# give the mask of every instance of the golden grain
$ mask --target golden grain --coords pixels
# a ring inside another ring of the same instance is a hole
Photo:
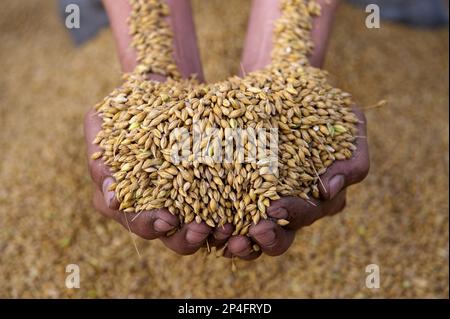
[[[247,74],[244,78],[232,77],[223,82],[206,84],[193,79],[181,79],[172,54],[172,35],[165,18],[169,13],[168,7],[159,0],[131,0],[132,12],[129,22],[134,45],[138,55],[138,65],[132,73],[125,75],[123,84],[97,105],[96,109],[103,119],[102,128],[94,142],[103,150],[92,155],[93,159],[102,158],[111,169],[116,182],[114,189],[122,210],[132,212],[165,207],[184,222],[203,222],[214,228],[231,222],[234,226],[234,234],[247,235],[250,225],[268,217],[266,212],[271,202],[285,196],[298,196],[308,201],[310,196],[319,197],[318,186],[319,178],[334,161],[349,159],[354,149],[355,125],[358,121],[352,112],[350,95],[328,84],[326,72],[309,65],[308,56],[313,47],[310,37],[311,19],[319,13],[319,6],[312,0],[281,0],[282,17],[276,22],[271,65],[265,69]],[[147,80],[148,72],[167,77],[167,81],[163,83]],[[277,150],[266,149],[267,142],[277,140]],[[283,227],[290,222],[281,218],[277,223]],[[203,136],[199,143],[192,142],[195,135]],[[238,151],[238,145],[243,147],[245,155]],[[278,163],[278,169],[273,171],[272,163]],[[214,158],[223,154],[228,160]],[[261,136],[255,133],[262,129],[265,133]],[[269,129],[279,129],[276,134]],[[231,136],[226,129],[233,129]]]

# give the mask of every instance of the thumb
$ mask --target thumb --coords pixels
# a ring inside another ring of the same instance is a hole
[[[353,111],[359,120],[357,127],[358,137],[357,135],[355,144],[356,148],[353,153],[351,158],[346,160],[341,160],[334,162],[320,178],[319,188],[322,200],[330,200],[334,198],[346,187],[360,182],[367,176],[370,166],[368,145],[367,143],[366,120],[364,114],[356,108],[353,108]]]
[[[102,192],[105,202],[110,209],[118,209],[119,204],[114,193],[111,189],[111,186],[115,181],[111,174],[110,169],[106,166],[101,157],[98,155],[101,151],[99,145],[93,143],[94,140],[101,128],[102,120],[94,110],[90,110],[86,115],[85,120],[85,136],[87,144],[87,150],[89,170],[93,181]]]

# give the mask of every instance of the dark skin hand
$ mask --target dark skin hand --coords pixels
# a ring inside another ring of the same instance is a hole
[[[346,187],[361,181],[366,177],[369,169],[369,159],[367,142],[365,138],[358,138],[356,142],[357,148],[351,159],[343,161],[337,161],[329,167],[326,173],[321,176],[321,181],[325,187],[319,184],[321,200],[312,199],[307,201],[297,197],[287,197],[272,202],[268,210],[268,215],[273,220],[264,220],[255,225],[250,227],[249,233],[250,237],[242,236],[233,236],[228,240],[228,244],[224,255],[228,257],[237,256],[246,260],[256,259],[262,252],[273,257],[285,253],[294,241],[296,231],[303,227],[310,225],[319,219],[336,214],[344,208],[346,203]],[[362,112],[355,108],[354,111],[360,120],[358,127],[358,134],[365,137],[366,131],[365,117]],[[276,219],[285,219],[289,221],[288,225],[282,227],[276,223]],[[256,242],[260,247],[261,251],[253,251],[252,246]]]
[[[212,232],[211,228],[204,223],[199,224],[193,223],[180,225],[177,217],[169,213],[168,209],[162,209],[142,212],[138,214],[123,213],[118,210],[119,205],[113,192],[107,190],[114,180],[109,169],[101,160],[92,160],[89,156],[100,150],[99,146],[91,143],[101,128],[102,120],[94,110],[90,110],[85,117],[85,136],[88,147],[89,167],[92,178],[96,186],[93,202],[96,209],[105,216],[113,219],[140,237],[150,240],[159,238],[169,248],[177,253],[185,255],[194,253],[205,244],[205,240]],[[168,22],[174,31],[174,57],[182,75],[186,77],[195,74],[200,80],[204,79],[195,35],[195,28],[192,18],[190,5],[188,1],[166,0],[172,12]],[[133,70],[136,64],[136,54],[130,45],[131,41],[128,31],[127,19],[131,9],[127,0],[104,0],[103,2],[109,16],[115,39],[120,61],[124,72],[129,72]],[[222,238],[221,232],[226,231],[228,236],[229,226],[215,230],[214,237]],[[165,81],[164,77],[156,75],[148,75],[152,79],[158,81]],[[176,228],[179,230],[167,238],[166,233]]]
[[[185,255],[195,253],[198,249],[204,245],[206,238],[211,234],[211,228],[204,223],[199,224],[195,223],[183,224],[180,229],[171,236],[167,237],[166,233],[180,226],[178,218],[165,209],[146,211],[139,213],[123,213],[118,210],[119,205],[113,192],[108,191],[108,187],[114,182],[108,167],[100,160],[95,160],[89,159],[89,165],[91,176],[96,186],[93,202],[96,209],[103,215],[115,220],[135,234],[145,239],[150,240],[159,238],[166,246],[179,254]],[[85,120],[85,134],[87,141],[92,141],[95,137],[101,127],[102,119],[93,111],[89,111]],[[92,154],[100,150],[99,146],[88,142],[88,155]],[[219,229],[215,232],[220,233],[223,229]]]
[[[235,256],[247,260],[255,259],[262,253],[273,256],[280,255],[288,249],[294,240],[296,231],[325,216],[332,215],[344,209],[346,187],[359,182],[367,175],[369,167],[368,147],[365,138],[357,139],[357,149],[350,160],[335,162],[321,178],[324,187],[320,186],[321,200],[305,201],[299,198],[290,197],[274,201],[268,209],[269,220],[264,220],[250,228],[249,236],[231,236],[233,228],[230,224],[213,230],[204,223],[194,223],[180,225],[177,217],[162,209],[132,214],[118,211],[118,204],[113,192],[108,191],[108,186],[114,181],[108,168],[99,160],[89,160],[89,166],[92,178],[96,185],[94,200],[95,208],[104,215],[115,220],[139,236],[146,239],[161,239],[165,245],[177,253],[185,255],[194,253],[208,241],[209,245],[220,247],[226,244],[224,256],[229,257]],[[242,68],[246,72],[260,69],[270,63],[272,24],[266,22],[275,20],[279,15],[278,0],[258,0],[258,5],[253,5],[242,60]],[[202,81],[203,75],[195,35],[195,28],[193,23],[189,1],[167,0],[172,12],[169,22],[174,32],[174,57],[183,76],[187,77],[194,73]],[[127,72],[135,67],[135,52],[131,49],[126,20],[130,11],[128,0],[103,0],[110,18],[123,70]],[[337,1],[324,2],[321,18],[315,19],[312,33],[315,49],[310,58],[312,65],[320,67],[324,59],[328,37]],[[102,119],[92,109],[85,117],[85,135],[88,146],[88,156],[100,150],[92,141],[101,128]],[[366,132],[364,115],[355,108],[355,112],[360,120],[358,135],[365,136]],[[274,220],[285,219],[291,221],[287,226],[281,227]],[[149,75],[153,80],[164,81],[163,76]],[[181,228],[168,238],[166,233],[181,226]],[[252,247],[256,243],[262,248],[257,253]]]
[[[303,227],[309,226],[317,220],[338,213],[345,207],[346,199],[346,187],[361,181],[368,175],[369,165],[368,143],[365,138],[358,138],[356,142],[357,148],[351,159],[333,163],[321,177],[321,184],[319,182],[320,200],[312,199],[308,201],[295,197],[288,197],[272,202],[268,210],[269,220],[264,220],[250,227],[248,236],[233,236],[229,239],[224,255],[228,257],[236,256],[242,259],[249,260],[255,259],[263,253],[272,256],[280,255],[287,251],[294,240],[296,231]],[[253,3],[242,60],[242,69],[246,72],[258,70],[270,64],[270,55],[272,44],[271,37],[273,26],[272,22],[276,20],[280,14],[277,0],[258,0]],[[314,20],[311,34],[314,44],[314,50],[309,58],[312,65],[316,67],[321,67],[324,61],[327,44],[336,8],[339,3],[335,0],[318,0],[322,7],[322,15]],[[361,111],[354,107],[354,111],[360,121],[358,128],[358,136],[366,136],[366,119]],[[288,225],[282,227],[276,223],[276,219],[285,219],[289,221]],[[255,252],[252,248],[255,243],[259,245],[261,249]]]

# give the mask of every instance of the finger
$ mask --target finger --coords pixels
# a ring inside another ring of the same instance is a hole
[[[212,246],[218,247],[218,248],[223,246],[228,240],[231,236],[233,232],[233,226],[230,224],[225,224],[214,229],[210,238],[209,244]]]
[[[113,219],[120,223],[123,227],[141,237],[149,240],[158,238],[177,227],[179,223],[178,218],[166,210],[162,209],[150,211],[144,211],[140,213],[125,213],[115,210],[110,209],[105,203],[102,192],[100,190],[96,190],[94,197],[94,207],[105,216]]]
[[[172,235],[167,237],[160,237],[161,241],[169,248],[179,254],[184,255],[189,255],[195,253],[198,249],[202,247],[211,232],[211,228],[203,222],[199,224],[194,222],[188,224],[184,224],[181,229],[176,232]]]
[[[261,250],[255,251],[253,247],[254,244],[248,236],[242,236],[234,236],[230,238],[228,242],[227,249],[231,254],[232,256],[236,256],[244,260],[253,260],[257,258],[261,255]]]
[[[270,207],[266,210],[269,216],[278,219],[284,219],[290,223],[282,227],[285,229],[296,230],[311,225],[316,221],[328,215],[333,215],[341,211],[345,207],[346,201],[346,190],[344,189],[331,200],[327,201],[312,200],[306,201],[297,197],[288,197],[272,202]]]
[[[326,173],[321,176],[321,182],[319,185],[320,194],[322,199],[329,200],[336,196],[344,188],[362,181],[368,174],[370,167],[369,153],[366,135],[366,120],[364,114],[358,109],[354,107],[353,111],[360,121],[357,127],[358,136],[357,136],[355,145],[356,149],[350,159],[341,161],[336,161],[327,169]]]
[[[283,254],[291,245],[293,241],[295,236],[295,232],[291,230],[284,229],[272,221],[267,220],[263,220],[256,225],[250,227],[249,233],[251,238],[258,244],[263,252],[268,255],[273,256],[277,256]]]

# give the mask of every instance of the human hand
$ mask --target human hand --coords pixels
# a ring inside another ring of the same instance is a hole
[[[331,165],[325,174],[321,176],[321,184],[319,185],[321,200],[312,200],[306,201],[300,198],[289,197],[274,201],[268,209],[268,215],[270,219],[261,221],[256,225],[250,227],[249,236],[230,236],[224,254],[228,257],[236,256],[248,260],[257,258],[262,252],[272,256],[280,255],[288,249],[293,241],[297,230],[311,224],[322,217],[332,215],[342,210],[345,204],[346,187],[362,180],[367,175],[369,167],[369,160],[367,143],[365,139],[357,139],[357,149],[350,160],[338,161]],[[280,15],[279,0],[260,0],[253,3],[242,60],[242,72],[250,72],[266,67],[271,61],[273,23]],[[322,8],[320,16],[314,19],[311,34],[314,44],[314,48],[309,57],[310,63],[316,67],[321,67],[324,60],[328,40],[334,16],[334,12],[338,4],[338,0],[317,0]],[[364,114],[355,107],[355,113],[361,121],[358,127],[358,135],[365,136],[366,129]],[[276,219],[285,219],[289,221],[289,225],[281,226],[276,223]],[[256,243],[261,249],[256,252],[253,248]]]
[[[361,181],[367,176],[369,169],[369,156],[366,135],[366,120],[364,114],[355,107],[353,111],[360,121],[357,128],[358,134],[356,142],[356,148],[351,159],[334,162],[321,177],[319,187],[321,200],[312,199],[307,201],[297,197],[288,197],[272,202],[267,212],[270,218],[250,227],[248,236],[232,236],[228,241],[224,256],[229,257],[236,256],[246,260],[256,259],[262,252],[271,256],[281,255],[290,247],[295,237],[296,231],[303,227],[310,225],[320,218],[338,213],[345,207],[346,199],[346,188]],[[277,224],[277,219],[283,219],[290,222],[285,227]],[[253,244],[258,244],[261,249],[256,252],[253,248]]]
[[[92,110],[87,113],[85,120],[85,136],[88,147],[89,168],[92,179],[95,185],[95,191],[93,200],[94,206],[101,214],[118,222],[128,230],[145,239],[151,240],[159,238],[166,246],[179,254],[185,255],[195,253],[198,249],[204,245],[206,239],[211,232],[211,228],[203,222],[199,224],[195,222],[187,224],[180,225],[178,217],[174,216],[166,209],[161,209],[136,213],[126,213],[119,211],[119,204],[113,191],[109,190],[110,185],[115,182],[109,169],[103,162],[101,158],[95,160],[91,158],[92,154],[100,151],[100,147],[92,142],[101,128],[102,120],[96,112]],[[214,233],[214,237],[221,238],[228,237],[231,232],[229,227],[217,229]],[[176,230],[172,235],[166,237],[166,233]]]
[[[193,254],[203,245],[211,230],[205,223],[193,223],[181,225],[178,218],[170,213],[167,209],[161,209],[136,213],[126,213],[119,211],[119,204],[114,193],[108,189],[114,181],[112,174],[101,158],[96,160],[90,159],[93,153],[100,151],[100,147],[92,143],[101,128],[102,120],[94,110],[90,110],[85,117],[85,136],[88,147],[89,169],[96,188],[93,201],[96,209],[105,216],[114,219],[130,231],[143,238],[150,240],[158,238],[168,247],[179,254]],[[189,1],[182,1],[166,0],[172,11],[169,21],[174,33],[174,57],[181,74],[186,77],[196,74],[198,79],[203,80],[201,64],[196,42],[194,25],[192,19]],[[109,16],[122,68],[126,72],[132,71],[136,65],[136,52],[132,49],[127,21],[131,8],[127,0],[103,0],[104,4]],[[230,231],[227,227],[215,231],[215,236],[219,238],[223,237],[222,232]],[[157,75],[149,75],[150,80],[165,81],[164,77]],[[171,236],[166,236],[167,233],[176,230]]]

